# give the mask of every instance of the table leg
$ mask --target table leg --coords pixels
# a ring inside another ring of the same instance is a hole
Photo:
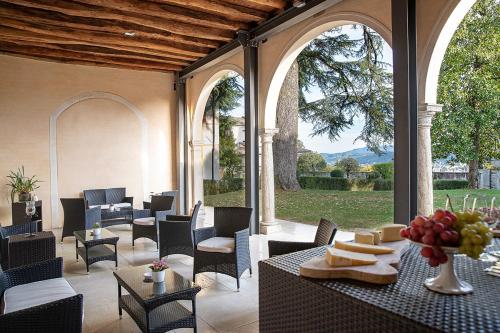
[[[85,250],[86,254],[85,259],[87,274],[89,274],[89,270],[88,257],[88,248],[89,247],[85,246]]]
[[[121,286],[118,282],[118,307],[120,320],[122,317],[122,309],[120,305],[121,295]]]
[[[194,325],[193,330],[194,328],[194,333],[198,332],[197,331],[197,326],[196,309],[196,295],[195,295],[192,300],[192,314],[194,318]]]
[[[118,262],[117,249],[117,245],[116,243],[114,244],[115,250],[115,268],[119,267],[118,266]]]
[[[75,246],[76,260],[78,263],[78,241],[79,240],[75,239]]]

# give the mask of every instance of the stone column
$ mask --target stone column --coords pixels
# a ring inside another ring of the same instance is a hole
[[[425,103],[419,105],[418,112],[418,145],[417,150],[418,172],[418,214],[428,215],[433,212],[433,191],[432,152],[431,133],[432,119],[436,113],[442,111],[442,105],[436,104],[429,104]]]
[[[202,156],[203,141],[196,140],[191,143],[192,152],[193,170],[193,192],[192,200],[193,202],[188,204],[188,208],[192,207],[200,199],[203,203],[203,154]]]
[[[261,195],[262,201],[261,206],[262,218],[260,224],[260,232],[263,234],[267,234],[281,230],[280,226],[275,219],[275,199],[274,176],[273,153],[272,142],[273,144],[273,136],[278,133],[278,129],[260,129],[259,133],[261,137]]]

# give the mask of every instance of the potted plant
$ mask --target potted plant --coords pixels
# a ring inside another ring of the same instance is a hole
[[[151,269],[153,282],[158,283],[160,283],[164,281],[165,275],[165,271],[168,267],[167,263],[166,261],[162,259],[163,260],[153,261],[153,263],[148,267]]]
[[[101,233],[101,225],[98,223],[94,223],[93,228],[93,235],[95,236],[99,236]]]
[[[14,202],[16,192],[18,195],[18,200],[21,202],[30,201],[31,197],[30,193],[39,188],[38,183],[40,182],[34,174],[32,177],[25,176],[24,166],[20,167],[15,172],[11,170],[7,178],[9,178],[9,183],[7,184],[11,189],[11,202]]]

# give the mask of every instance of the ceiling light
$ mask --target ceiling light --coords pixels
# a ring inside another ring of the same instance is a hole
[[[135,32],[131,31],[128,31],[123,34],[127,37],[131,37],[135,36]]]
[[[293,0],[292,2],[292,6],[296,8],[300,8],[306,5],[306,1],[304,0]]]

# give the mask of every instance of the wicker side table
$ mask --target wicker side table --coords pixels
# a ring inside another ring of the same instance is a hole
[[[43,231],[34,233],[35,236],[31,237],[27,237],[23,234],[9,236],[8,249],[8,263],[10,269],[20,266],[28,265],[30,264],[55,258],[56,254],[55,237],[51,231]]]

